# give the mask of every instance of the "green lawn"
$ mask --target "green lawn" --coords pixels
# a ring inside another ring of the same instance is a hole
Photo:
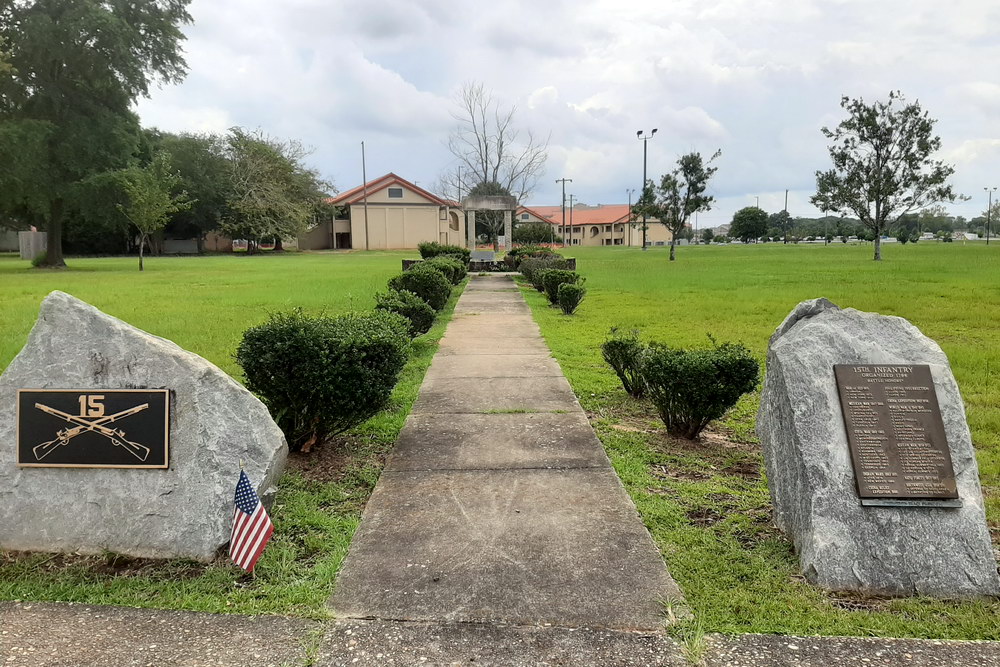
[[[763,363],[770,334],[797,302],[823,295],[839,305],[905,317],[939,342],[951,361],[965,400],[987,497],[988,516],[995,538],[1000,538],[1000,275],[1000,246],[923,244],[885,247],[883,263],[871,262],[871,245],[680,247],[677,262],[668,263],[666,249],[588,248],[573,250],[589,291],[577,314],[567,318],[530,288],[525,291],[545,338],[593,421],[614,465],[688,599],[699,628],[707,632],[869,635],[1000,639],[1000,601],[948,602],[922,599],[888,600],[828,595],[802,582],[790,543],[773,528],[762,460],[752,431],[759,396],[746,396],[712,435],[697,445],[667,438],[649,403],[629,400],[598,349],[611,326],[641,329],[644,338],[681,346],[709,345],[708,337],[747,344]]]
[[[0,599],[49,600],[240,613],[276,613],[318,618],[327,617],[326,603],[365,503],[415,398],[461,290],[457,289],[430,332],[414,340],[411,356],[387,409],[341,439],[337,451],[323,447],[308,459],[296,454],[281,482],[273,511],[276,533],[258,564],[255,577],[244,576],[223,557],[210,565],[178,560],[165,563],[130,559],[112,554],[90,557],[0,553]],[[62,289],[153,333],[170,338],[239,377],[239,369],[231,359],[243,329],[264,319],[268,312],[297,306],[332,313],[372,307],[373,296],[400,267],[400,259],[413,253],[360,253],[247,257],[151,258],[143,275],[136,272],[134,259],[70,259],[72,270],[53,272],[27,269],[27,262],[0,257],[0,368],[4,368],[24,343],[42,297],[53,289]]]

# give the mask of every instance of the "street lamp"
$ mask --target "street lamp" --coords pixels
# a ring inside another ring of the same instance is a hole
[[[637,139],[642,140],[644,145],[643,156],[643,185],[642,192],[644,192],[647,182],[647,145],[648,139],[652,138],[656,133],[657,129],[653,128],[649,135],[644,135],[644,130],[640,130],[636,132]],[[644,210],[643,217],[643,236],[642,251],[647,250],[647,232],[646,215]]]
[[[630,189],[627,189],[628,205],[628,244],[631,248],[631,234],[633,226],[631,218],[632,213],[631,208],[632,202],[631,197],[635,191],[634,187]]]
[[[992,197],[992,192],[997,190],[997,187],[984,187],[984,190],[988,192],[988,205],[987,212],[986,235],[986,245],[989,246],[990,234],[991,219]]]
[[[562,213],[561,232],[563,235],[563,247],[565,247],[565,231],[566,221],[565,206],[566,202],[565,183],[568,182],[573,182],[573,179],[563,178],[554,182],[562,184],[562,200],[561,205]]]

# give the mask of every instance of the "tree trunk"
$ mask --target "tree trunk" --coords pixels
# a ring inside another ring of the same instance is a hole
[[[140,272],[144,271],[143,259],[144,253],[145,244],[146,236],[144,233],[141,233],[139,243],[139,268]]]
[[[672,235],[671,243],[670,248],[669,261],[675,261],[676,235]]]
[[[282,240],[280,237],[276,237],[274,245],[273,252],[283,252],[284,250]]]
[[[881,235],[876,231],[874,239],[874,261],[881,261]]]
[[[66,266],[63,254],[62,241],[64,201],[60,197],[50,202],[50,213],[47,228],[47,239],[46,260],[40,265],[52,268],[62,268]]]

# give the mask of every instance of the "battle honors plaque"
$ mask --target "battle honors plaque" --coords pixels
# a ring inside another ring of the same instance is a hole
[[[46,390],[20,389],[17,396],[17,447],[18,465],[24,467],[168,468],[169,463],[169,390],[155,390],[108,389]]]
[[[858,493],[864,504],[918,504],[907,501],[958,499],[952,461],[929,365],[835,365],[834,370],[850,448]]]

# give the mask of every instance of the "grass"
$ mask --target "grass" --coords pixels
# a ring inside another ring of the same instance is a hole
[[[311,618],[327,618],[326,604],[364,506],[380,474],[384,460],[407,416],[462,289],[457,289],[430,331],[414,341],[411,357],[392,396],[389,408],[339,439],[336,449],[328,444],[309,458],[293,454],[271,513],[277,530],[256,568],[256,576],[246,576],[222,557],[210,565],[180,560],[165,562],[132,559],[115,554],[92,557],[0,552],[0,599],[62,601],[251,614],[283,614]],[[371,307],[373,293],[400,269],[401,253],[371,253],[348,255],[292,255],[281,257],[152,258],[144,275],[136,273],[132,259],[70,260],[72,271],[54,272],[25,271],[27,263],[0,258],[0,311],[14,316],[0,320],[0,340],[5,341],[0,366],[4,367],[24,341],[41,297],[52,289],[64,289],[156,334],[170,338],[239,376],[231,357],[243,329],[264,319],[269,311],[301,305],[310,311],[338,312]]]
[[[1000,639],[1000,600],[947,601],[922,598],[886,599],[824,593],[801,579],[792,545],[772,526],[770,501],[753,427],[760,394],[747,396],[698,444],[668,438],[649,403],[629,399],[600,355],[599,346],[612,326],[641,329],[643,338],[681,346],[708,346],[708,333],[720,341],[744,342],[763,362],[770,333],[799,301],[823,295],[841,306],[905,317],[938,342],[950,358],[965,401],[986,497],[987,516],[996,541],[1000,536],[1000,349],[1000,250],[976,244],[924,244],[884,247],[885,262],[872,263],[870,245],[681,247],[676,262],[668,263],[665,249],[573,248],[589,293],[575,316],[565,316],[529,287],[524,290],[543,334],[588,413],[616,469],[685,595],[694,618],[683,625],[684,640],[709,632],[922,637],[964,639]]]

